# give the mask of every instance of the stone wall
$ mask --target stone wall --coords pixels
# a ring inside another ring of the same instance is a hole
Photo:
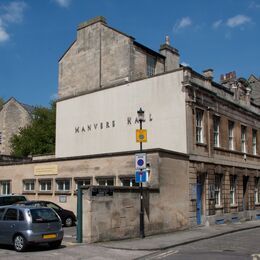
[[[11,151],[10,144],[10,138],[15,134],[19,133],[19,129],[26,126],[27,125],[31,122],[31,117],[29,112],[18,102],[13,98],[12,98],[7,102],[5,103],[1,111],[0,112],[0,127],[1,137],[0,150],[0,154],[9,155],[10,155]]]

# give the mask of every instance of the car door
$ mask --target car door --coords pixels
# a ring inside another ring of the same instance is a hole
[[[12,240],[13,236],[17,230],[18,226],[17,220],[18,214],[16,213],[18,213],[16,208],[7,208],[7,209],[4,214],[0,226],[1,224],[2,242],[4,244],[12,244]]]
[[[6,209],[7,208],[0,208],[0,230],[2,231],[3,229],[4,223],[2,219],[3,219],[4,213]],[[4,242],[3,241],[5,234],[4,236],[3,232],[0,232],[0,244]]]

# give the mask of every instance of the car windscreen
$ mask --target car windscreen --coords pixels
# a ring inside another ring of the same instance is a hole
[[[48,208],[36,208],[34,209],[30,209],[31,214],[32,218],[32,222],[35,223],[39,223],[54,222],[58,222],[59,220],[59,219],[53,210]]]

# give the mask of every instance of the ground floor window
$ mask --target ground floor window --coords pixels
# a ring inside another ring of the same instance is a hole
[[[114,178],[112,177],[105,177],[107,178],[103,177],[105,178],[101,177],[103,178],[96,178],[98,185],[109,186],[113,186],[114,184]]]
[[[217,206],[221,206],[221,195],[222,189],[221,191],[222,175],[220,174],[216,174],[215,177],[215,205]]]
[[[260,204],[260,177],[255,177],[255,204]]]
[[[51,191],[52,189],[52,181],[50,180],[39,180],[39,183],[40,191]]]
[[[91,185],[91,179],[89,178],[85,178],[87,179],[77,179],[75,180],[76,184],[76,190],[78,190],[78,187],[82,186]]]
[[[1,184],[1,194],[6,195],[11,193],[11,182],[9,181],[2,181]]]
[[[56,180],[57,187],[57,191],[70,191],[70,183],[71,183],[70,179],[65,179],[61,180]]]
[[[230,203],[231,205],[235,205],[236,203],[236,180],[237,176],[235,175],[230,175]]]
[[[35,191],[35,180],[24,180],[23,183],[23,190],[26,191],[30,191],[28,192]]]
[[[133,176],[125,176],[120,178],[121,184],[123,186],[133,187],[140,186],[138,185],[140,184],[135,182],[135,177]]]

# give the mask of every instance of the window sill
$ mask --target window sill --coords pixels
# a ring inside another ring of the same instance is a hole
[[[222,209],[225,208],[221,205],[215,205],[215,209]]]
[[[260,206],[260,202],[256,203],[255,202],[255,206]]]
[[[55,195],[71,195],[71,191],[55,191]]]
[[[237,208],[238,206],[238,204],[232,204],[231,203],[230,208]]]
[[[202,143],[196,142],[197,147],[198,146],[207,147],[207,144],[206,143]]]
[[[36,191],[23,191],[22,194],[27,195],[33,194],[34,196],[36,193]]]
[[[40,191],[39,190],[38,195],[51,195],[54,193],[51,191]]]

